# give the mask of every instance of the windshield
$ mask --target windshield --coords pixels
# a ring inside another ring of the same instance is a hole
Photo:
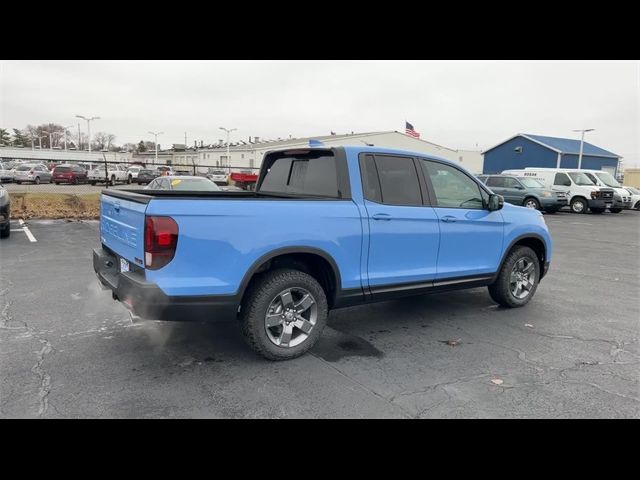
[[[219,191],[220,189],[217,185],[209,180],[204,178],[200,179],[196,178],[182,178],[178,179],[174,179],[170,182],[173,190],[193,191]]]
[[[620,183],[616,181],[614,177],[610,174],[607,172],[600,172],[595,174],[604,184],[610,187],[618,188],[621,187]]]
[[[595,185],[593,181],[591,181],[587,175],[581,172],[569,172],[568,174],[576,185],[583,186],[590,186]]]
[[[542,188],[545,186],[541,181],[534,179],[530,178],[518,177],[518,180],[525,186],[529,188]]]

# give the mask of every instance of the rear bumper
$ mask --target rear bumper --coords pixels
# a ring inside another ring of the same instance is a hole
[[[142,274],[135,272],[119,272],[119,259],[110,252],[102,248],[93,249],[93,266],[99,280],[104,286],[112,291],[113,299],[122,302],[134,315],[143,319],[154,320],[181,321],[218,321],[231,320],[236,317],[240,299],[234,295],[184,296],[167,296],[156,284],[146,281]]]

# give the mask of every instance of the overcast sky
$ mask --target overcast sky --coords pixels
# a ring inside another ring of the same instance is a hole
[[[147,131],[164,131],[158,142],[164,146],[184,142],[185,131],[190,145],[195,140],[213,143],[225,136],[217,127],[237,128],[231,141],[256,135],[262,138],[297,137],[343,133],[388,130],[404,131],[404,120],[411,122],[424,139],[452,148],[486,149],[519,132],[568,137],[577,136],[571,129],[596,128],[585,139],[625,157],[625,165],[640,164],[640,62],[611,61],[573,62],[561,61],[512,62],[502,61],[61,61],[0,61],[0,128],[11,128],[48,122],[77,125],[75,114],[102,117],[92,124],[92,132],[105,131],[117,135],[116,144],[153,139]]]

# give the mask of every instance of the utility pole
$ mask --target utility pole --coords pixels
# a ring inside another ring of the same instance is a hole
[[[155,139],[154,141],[155,145],[155,160],[154,164],[157,164],[158,162],[158,144],[157,139],[158,135],[164,134],[164,132],[153,132],[149,131],[150,134],[154,135]]]
[[[187,132],[185,132],[184,137],[185,151],[188,147],[187,142]]]
[[[219,128],[227,133],[227,156],[226,163],[227,161],[227,166],[230,166],[230,144],[229,146],[230,140],[230,133],[238,129],[236,128],[228,129],[223,127],[219,127]]]
[[[588,132],[596,130],[594,129],[584,129],[580,130],[572,130],[575,132],[582,132],[581,139],[579,155],[578,164],[578,169],[581,169],[582,160],[583,152],[584,138],[585,132]]]
[[[88,149],[90,153],[91,151],[91,138],[90,121],[100,119],[100,117],[92,117],[88,118],[81,115],[76,115],[77,118],[79,118],[83,119],[87,121],[88,131]]]

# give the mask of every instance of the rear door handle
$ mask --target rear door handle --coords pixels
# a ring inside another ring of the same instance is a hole
[[[391,220],[391,215],[384,213],[377,213],[372,216],[372,218],[375,220]]]
[[[441,218],[441,221],[449,223],[453,223],[457,221],[456,217],[448,215]]]

